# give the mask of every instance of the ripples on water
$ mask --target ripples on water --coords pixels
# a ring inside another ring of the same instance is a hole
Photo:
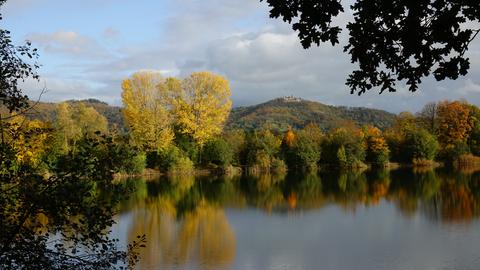
[[[480,174],[473,171],[465,172],[441,170],[373,170],[365,172],[330,172],[280,175],[275,174],[235,177],[172,177],[146,181],[142,179],[129,179],[124,184],[135,186],[136,191],[129,201],[123,202],[113,234],[125,243],[134,239],[136,235],[146,234],[148,239],[147,247],[141,251],[140,269],[396,269],[480,269]]]

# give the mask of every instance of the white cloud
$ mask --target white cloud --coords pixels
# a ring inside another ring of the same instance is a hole
[[[290,32],[284,33],[273,29],[267,32],[253,33],[233,36],[223,40],[219,40],[209,47],[207,59],[210,69],[223,73],[233,82],[234,90],[234,98],[241,104],[255,104],[258,99],[265,100],[286,94],[292,94],[306,98],[319,100],[330,103],[341,97],[351,97],[342,83],[351,68],[348,59],[341,51],[339,47],[333,48],[328,45],[304,50],[301,46],[295,33]]]
[[[111,92],[106,89],[112,89],[104,83],[93,83],[90,81],[64,78],[60,78],[44,76],[38,81],[31,79],[27,80],[20,85],[27,95],[33,100],[37,100],[40,96],[42,101],[56,102],[73,99],[79,99],[96,98],[110,103],[116,101],[115,96],[119,95],[119,92]]]
[[[471,80],[473,79],[467,79],[465,82],[464,86],[459,89],[459,92],[465,94],[480,94],[480,84],[475,83]]]
[[[311,70],[312,65],[318,68],[327,63],[334,62],[332,57],[338,59],[337,64],[340,66],[344,59],[338,50],[325,47],[306,50],[302,49],[295,34],[293,33],[283,34],[272,32],[263,32],[265,33],[251,34],[231,37],[220,41],[212,45],[208,50],[208,59],[211,67],[224,72],[232,80],[255,82],[272,82],[280,80],[295,80],[299,78],[309,78],[309,81],[313,81],[320,76],[319,70]],[[313,62],[312,59],[318,59],[318,62]]]
[[[95,59],[99,57],[103,58],[110,57],[108,51],[104,48],[95,40],[86,36],[84,36],[74,31],[57,31],[49,34],[37,33],[30,33],[26,38],[36,45],[41,46],[47,53],[59,53],[77,57],[86,57]]]

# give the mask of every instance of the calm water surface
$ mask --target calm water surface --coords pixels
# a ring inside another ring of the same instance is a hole
[[[178,177],[149,180],[135,179],[128,180],[126,184],[137,187],[134,196],[122,205],[113,234],[124,243],[134,240],[136,235],[147,234],[147,247],[142,250],[138,269],[374,269],[480,269],[480,173],[471,171],[455,172],[440,169],[417,171],[409,170],[354,172],[340,172],[239,177],[200,177]]]

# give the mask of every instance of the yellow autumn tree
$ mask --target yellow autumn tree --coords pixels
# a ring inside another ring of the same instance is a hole
[[[470,110],[469,106],[466,102],[454,101],[453,102],[447,101],[443,101],[438,104],[438,123],[439,121],[438,130],[438,138],[443,147],[451,147],[456,144],[461,143],[466,143],[469,133],[473,126],[473,122],[470,116]]]
[[[166,82],[158,72],[148,71],[142,71],[134,74],[129,78],[122,82],[122,100],[124,105],[123,114],[125,121],[130,129],[133,142],[138,146],[146,150],[162,150],[168,147],[175,136],[172,129],[172,117],[168,102],[162,89],[159,85]]]
[[[364,130],[367,146],[366,160],[376,165],[382,165],[386,164],[389,160],[389,155],[390,151],[387,143],[380,130],[373,126],[366,126]]]
[[[198,144],[202,145],[211,137],[221,132],[231,109],[232,103],[230,99],[231,93],[229,84],[227,80],[221,76],[208,72],[195,72],[180,82],[176,80],[168,80],[167,91],[164,91],[172,94],[171,101],[175,120],[179,127],[181,132],[191,136]]]
[[[57,105],[56,112],[57,116],[55,126],[57,133],[57,139],[61,146],[62,151],[67,151],[75,148],[77,141],[86,135],[92,135],[98,131],[104,133],[108,133],[108,122],[106,118],[95,110],[95,108],[87,106],[80,102],[71,104],[64,102]]]
[[[50,138],[49,128],[47,124],[38,120],[30,120],[21,115],[17,115],[11,118],[7,123],[8,129],[6,138],[15,150],[17,161],[25,164],[29,164],[36,167],[41,161],[42,156],[48,151],[49,146],[48,142]]]

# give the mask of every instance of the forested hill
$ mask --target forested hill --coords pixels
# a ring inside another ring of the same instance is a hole
[[[317,123],[322,129],[327,130],[349,120],[356,121],[359,125],[370,124],[374,125],[382,129],[391,125],[395,116],[394,114],[381,110],[358,107],[338,107],[292,97],[282,97],[261,104],[250,106],[233,108],[227,123],[226,129],[249,129],[260,128],[267,125],[276,130],[281,131],[286,131],[290,125],[293,128],[301,128],[309,123]],[[94,107],[98,112],[106,117],[111,126],[115,126],[120,130],[125,130],[125,125],[121,113],[121,107],[108,105],[107,103],[94,99],[86,99],[88,100],[76,101],[72,100],[66,102],[73,103],[81,102],[88,106]],[[55,117],[55,103],[40,103],[35,106],[36,113],[34,117],[43,120],[52,121]]]
[[[229,118],[227,125],[227,129],[234,129],[238,128],[245,129],[252,129],[261,127],[267,125],[274,129],[282,131],[287,130],[290,125],[293,128],[301,128],[309,123],[315,123],[320,126],[323,130],[328,130],[346,121],[355,121],[360,125],[371,124],[379,128],[384,129],[392,124],[395,116],[394,114],[381,110],[358,107],[331,106],[316,102],[293,97],[282,97],[257,105],[245,107],[238,107],[233,109]]]

